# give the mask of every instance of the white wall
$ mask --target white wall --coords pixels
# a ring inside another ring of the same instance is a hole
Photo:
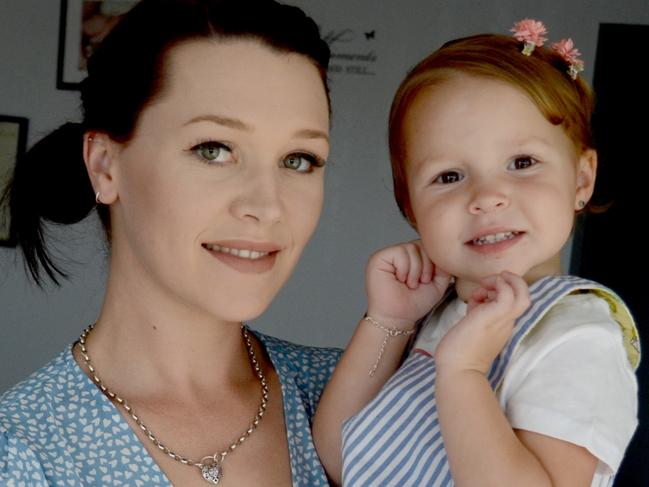
[[[332,44],[334,53],[375,55],[375,62],[334,59],[343,72],[331,74],[333,117],[332,148],[326,179],[327,198],[321,224],[294,275],[267,313],[254,323],[259,330],[305,344],[344,346],[364,308],[363,273],[366,259],[372,251],[394,241],[413,238],[413,234],[400,217],[393,201],[386,143],[386,117],[393,92],[408,68],[447,39],[484,32],[506,33],[514,21],[527,17],[542,19],[548,27],[551,39],[572,36],[586,61],[586,79],[592,76],[599,22],[649,24],[648,0],[569,0],[550,2],[523,0],[504,0],[489,3],[465,0],[293,0],[319,22],[324,32],[343,33],[342,41]],[[44,294],[29,283],[15,251],[0,248],[0,391],[46,362],[96,317],[103,293],[106,259],[97,222],[93,219],[72,228],[51,230],[63,252],[72,260],[69,267],[75,277],[58,289],[49,286]],[[58,0],[0,0],[0,113],[30,118],[29,143],[66,121],[78,119],[78,93],[56,90],[56,71],[59,13]],[[370,71],[375,75],[344,73],[350,64],[353,70]],[[631,75],[628,67],[620,66],[620,75]],[[374,39],[366,39],[365,32],[375,31]]]

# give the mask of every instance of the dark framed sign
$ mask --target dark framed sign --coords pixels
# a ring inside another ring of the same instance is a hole
[[[571,273],[600,282],[616,291],[630,308],[640,332],[641,348],[646,351],[649,347],[649,336],[646,332],[649,321],[649,306],[646,294],[647,285],[643,284],[649,265],[645,233],[646,217],[644,213],[646,184],[649,173],[649,159],[645,144],[647,125],[645,114],[649,111],[648,75],[646,71],[639,70],[631,76],[620,76],[619,66],[633,66],[638,60],[636,53],[627,47],[641,45],[649,34],[649,25],[602,23],[599,27],[594,80],[597,103],[593,120],[594,133],[598,148],[599,162],[597,182],[593,199],[597,205],[611,205],[605,213],[585,216],[576,229],[571,264]],[[638,383],[638,427],[631,443],[627,449],[615,480],[615,486],[638,487],[649,485],[649,470],[647,459],[649,448],[649,361],[645,358],[636,372]]]
[[[79,89],[79,85],[86,75],[86,62],[93,51],[124,14],[137,3],[137,0],[61,0],[59,40],[57,72],[57,89],[74,90]]]
[[[28,121],[26,118],[0,115],[0,246],[15,246],[15,240],[12,235],[10,229],[10,216],[8,204],[9,195],[8,190],[8,186],[12,176],[17,159],[25,150],[27,138]]]

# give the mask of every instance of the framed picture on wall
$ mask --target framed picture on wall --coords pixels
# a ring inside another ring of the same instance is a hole
[[[27,118],[0,115],[0,246],[15,246],[15,242],[10,230],[10,217],[8,203],[8,194],[7,190],[18,156],[25,151],[26,146],[28,122]]]
[[[86,67],[87,60],[97,46],[125,13],[136,4],[138,0],[61,0],[59,42],[57,74],[57,89],[74,90],[79,89],[79,84],[87,74]]]

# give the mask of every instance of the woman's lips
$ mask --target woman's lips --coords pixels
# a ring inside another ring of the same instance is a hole
[[[233,255],[238,257],[253,260],[257,260],[260,258],[266,257],[270,253],[266,251],[260,251],[249,249],[238,249],[238,248],[222,246],[217,244],[204,244],[203,247],[210,251],[221,252],[227,254]]]
[[[203,243],[202,247],[223,264],[240,272],[247,273],[260,273],[267,272],[274,266],[280,247],[274,243],[266,242],[226,241],[211,243]]]

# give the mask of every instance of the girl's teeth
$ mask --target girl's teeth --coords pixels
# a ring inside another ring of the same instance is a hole
[[[242,249],[229,248],[220,246],[219,245],[205,244],[205,247],[209,250],[228,254],[251,260],[256,260],[269,254],[268,252],[260,252],[252,250]]]
[[[478,245],[482,245],[491,244],[502,241],[511,239],[518,235],[518,232],[504,232],[488,235],[483,236],[473,240],[473,244]]]

